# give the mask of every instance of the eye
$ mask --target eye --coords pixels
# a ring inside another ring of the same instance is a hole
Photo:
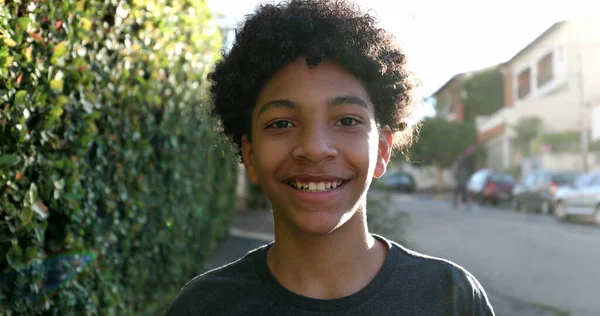
[[[344,117],[342,118],[336,122],[336,126],[351,126],[356,125],[361,123],[360,121],[354,118],[350,117]]]
[[[268,125],[267,128],[278,129],[288,128],[293,127],[293,125],[290,121],[284,120],[279,120]]]

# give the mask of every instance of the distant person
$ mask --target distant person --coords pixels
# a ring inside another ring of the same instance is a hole
[[[217,64],[210,76],[213,112],[220,120],[223,132],[237,147],[250,180],[260,185],[272,204],[275,238],[273,242],[252,251],[239,260],[196,277],[184,286],[168,311],[167,315],[494,315],[493,310],[482,287],[472,274],[452,262],[420,254],[382,236],[371,234],[368,229],[366,195],[373,179],[384,175],[394,145],[407,145],[404,136],[413,134],[406,122],[414,106],[411,96],[415,87],[403,53],[390,35],[375,25],[376,18],[343,1],[293,0],[275,5],[262,5],[248,18],[237,32],[233,47]]]
[[[468,191],[468,183],[471,177],[475,171],[475,150],[474,146],[469,146],[457,160],[455,167],[454,179],[456,183],[453,198],[454,206],[457,207],[460,202],[470,207]]]

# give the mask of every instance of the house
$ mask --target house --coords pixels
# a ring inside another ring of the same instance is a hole
[[[500,170],[519,164],[522,156],[516,145],[517,135],[514,128],[519,119],[529,117],[539,117],[543,126],[542,133],[581,133],[583,127],[591,125],[591,106],[582,106],[589,103],[600,85],[600,21],[591,19],[556,22],[538,37],[503,64],[505,107],[486,117],[477,117],[478,141],[487,148],[488,167]],[[579,166],[576,158],[570,166],[560,166],[560,161],[554,165],[544,165],[545,168],[556,168],[581,169],[582,162]]]
[[[464,79],[467,75],[465,72],[454,76],[435,92],[432,95],[435,100],[436,115],[448,118],[448,120],[461,122],[464,118],[464,107],[462,101]]]
[[[592,123],[591,128],[591,140],[594,141],[600,141],[600,103],[596,104],[592,107],[592,114],[591,119]]]
[[[501,65],[496,65],[484,68],[455,75],[431,95],[435,100],[436,115],[443,117],[449,120],[461,122],[465,120],[465,110],[463,102],[466,93],[464,86],[467,80],[478,74],[486,71],[498,69]]]
[[[466,119],[465,116],[463,100],[465,96],[465,82],[475,75],[488,70],[497,69],[498,65],[494,66],[457,74],[445,83],[436,91],[431,96],[435,101],[436,115],[451,121],[462,122]],[[391,169],[400,169],[411,174],[415,178],[418,190],[425,190],[434,188],[439,182],[443,183],[445,189],[453,188],[455,186],[454,171],[450,168],[444,169],[440,174],[435,166],[417,166],[407,163],[403,163],[399,166],[392,165]]]

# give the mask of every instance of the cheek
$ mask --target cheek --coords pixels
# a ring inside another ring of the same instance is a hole
[[[255,165],[259,178],[263,183],[263,179],[275,177],[277,170],[282,167],[283,163],[285,162],[286,154],[289,150],[289,148],[285,148],[286,144],[281,142],[265,141],[261,141],[259,146],[256,147],[254,158]]]
[[[368,161],[368,178],[372,177],[375,171],[379,157],[379,136],[377,132],[370,132],[367,137],[367,144],[365,149],[365,153],[363,154]]]
[[[368,165],[369,169],[374,168],[378,155],[378,134],[370,132],[352,137],[345,135],[336,140],[336,144],[343,144],[342,148],[338,148],[344,151],[346,157],[352,157],[353,162],[362,168]]]

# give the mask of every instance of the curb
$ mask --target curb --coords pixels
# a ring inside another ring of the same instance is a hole
[[[274,240],[274,236],[271,234],[267,233],[255,232],[247,231],[234,227],[233,227],[228,231],[231,236],[244,238],[257,240],[266,242],[270,242]]]

